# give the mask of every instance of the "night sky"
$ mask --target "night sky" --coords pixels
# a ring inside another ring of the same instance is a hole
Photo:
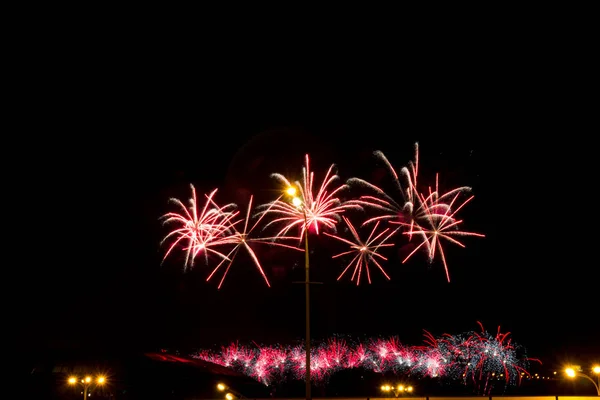
[[[159,216],[174,209],[168,198],[188,199],[192,183],[200,195],[218,187],[217,202],[245,202],[251,192],[261,204],[278,196],[278,184],[268,176],[273,172],[300,177],[304,154],[310,153],[317,180],[333,162],[343,180],[357,175],[367,179],[389,179],[371,153],[380,149],[398,169],[412,159],[414,142],[420,142],[420,182],[431,184],[439,171],[441,187],[472,186],[475,199],[461,211],[465,229],[485,234],[486,238],[465,238],[466,249],[446,246],[452,282],[447,282],[439,260],[429,267],[423,254],[402,265],[396,248],[388,252],[389,282],[374,270],[372,285],[335,280],[345,263],[330,258],[335,247],[327,237],[311,238],[313,278],[324,283],[312,287],[313,337],[317,339],[339,334],[362,336],[396,335],[407,344],[421,344],[424,329],[436,334],[465,332],[476,328],[479,320],[491,332],[499,325],[532,355],[550,363],[599,358],[597,252],[589,227],[595,219],[592,142],[583,137],[575,110],[557,108],[541,84],[530,85],[525,78],[489,71],[447,80],[441,76],[414,83],[410,91],[375,89],[382,81],[359,89],[300,90],[302,83],[284,84],[262,94],[258,82],[248,88],[239,82],[210,83],[203,89],[180,78],[152,83],[150,71],[140,75],[133,68],[116,82],[106,75],[82,87],[70,86],[56,103],[49,96],[34,125],[40,136],[29,143],[23,168],[16,172],[23,190],[11,199],[15,213],[29,213],[31,231],[19,239],[22,247],[17,257],[19,296],[27,305],[17,318],[20,348],[33,354],[51,350],[100,348],[153,350],[163,348],[187,351],[231,342],[291,343],[304,337],[304,286],[292,283],[303,279],[303,254],[294,252],[262,260],[273,287],[267,288],[245,255],[238,256],[222,289],[216,290],[217,281],[205,282],[210,269],[200,260],[194,270],[184,272],[181,258],[173,257],[160,264],[166,248],[158,245],[169,229],[160,225]]]

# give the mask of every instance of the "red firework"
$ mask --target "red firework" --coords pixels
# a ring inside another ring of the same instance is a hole
[[[270,287],[270,283],[258,258],[255,252],[250,245],[250,243],[261,243],[271,245],[275,245],[301,251],[305,251],[297,247],[274,242],[274,237],[251,238],[250,235],[260,222],[265,214],[263,214],[249,227],[251,216],[252,204],[253,196],[250,197],[245,219],[240,219],[231,223],[231,229],[232,233],[223,237],[219,243],[225,245],[233,245],[233,247],[229,252],[213,270],[206,280],[209,281],[222,266],[226,267],[217,287],[220,289],[238,252],[241,248],[245,249],[247,253],[253,261],[256,267],[268,286]],[[243,220],[243,228],[238,231],[237,227]]]
[[[397,200],[379,187],[359,178],[351,178],[348,184],[356,184],[372,191],[375,195],[365,195],[356,200],[351,200],[350,203],[375,210],[378,215],[366,220],[363,225],[381,221],[385,221],[399,226],[391,232],[392,236],[404,227],[404,233],[410,241],[416,235],[420,241],[416,248],[402,261],[405,262],[420,249],[425,249],[428,255],[428,261],[432,264],[437,254],[441,258],[448,282],[450,281],[448,266],[444,252],[443,243],[448,242],[465,247],[456,237],[469,236],[485,237],[485,235],[457,229],[463,221],[456,218],[456,213],[471,200],[473,196],[462,202],[458,201],[460,195],[470,191],[469,187],[459,187],[440,194],[436,174],[436,184],[435,191],[428,187],[428,195],[421,193],[418,189],[418,175],[419,159],[418,144],[415,144],[415,162],[409,162],[409,166],[402,168],[399,175],[383,153],[379,151],[375,152],[376,157],[383,161],[393,178],[394,186],[401,195],[401,199]]]
[[[163,262],[175,247],[182,245],[186,255],[183,267],[194,266],[194,261],[198,254],[204,253],[208,264],[208,253],[216,255],[220,258],[227,260],[228,256],[213,248],[223,243],[223,238],[231,229],[231,221],[238,213],[235,209],[236,205],[232,203],[222,207],[217,205],[213,199],[217,191],[215,188],[209,195],[205,195],[205,202],[203,207],[199,208],[194,186],[190,184],[193,196],[189,199],[189,206],[185,206],[180,200],[173,198],[169,200],[174,203],[182,210],[178,213],[172,212],[164,214],[161,218],[164,224],[173,224],[177,226],[163,238],[161,244],[173,239],[164,257]]]
[[[384,247],[395,246],[392,243],[388,244],[384,242],[389,239],[391,235],[387,234],[390,228],[385,228],[381,232],[376,233],[380,221],[377,222],[366,240],[361,239],[356,229],[346,217],[342,217],[351,232],[354,241],[348,240],[339,236],[330,234],[325,231],[325,235],[329,236],[350,245],[351,250],[343,252],[333,256],[332,258],[336,258],[355,253],[355,255],[336,280],[340,280],[352,266],[353,272],[351,277],[351,281],[356,280],[356,284],[359,285],[363,269],[365,270],[368,282],[371,283],[370,264],[374,264],[389,281],[390,278],[376,258],[387,261],[387,258],[378,253],[379,249]]]
[[[339,215],[350,209],[361,209],[360,205],[344,202],[339,197],[340,193],[349,188],[347,184],[335,185],[340,177],[333,172],[335,165],[330,166],[320,186],[315,190],[314,172],[310,171],[309,158],[306,154],[302,181],[291,182],[288,178],[278,173],[272,174],[283,186],[290,196],[295,196],[291,202],[282,201],[282,196],[271,202],[262,206],[267,209],[261,212],[267,214],[273,214],[274,218],[266,224],[265,228],[278,224],[284,224],[275,236],[279,238],[284,237],[293,229],[297,227],[300,231],[299,239],[301,240],[307,229],[313,229],[318,234],[322,226],[335,232],[337,223],[341,220]]]
[[[409,229],[405,234],[412,238],[413,234],[421,239],[421,243],[403,260],[403,264],[422,247],[427,250],[429,262],[432,263],[437,253],[443,264],[448,282],[450,282],[449,271],[443,247],[442,240],[455,244],[461,247],[466,246],[455,238],[468,236],[485,237],[485,235],[458,229],[463,221],[457,219],[456,214],[475,196],[471,196],[462,202],[457,201],[460,195],[464,192],[464,188],[454,189],[440,196],[436,177],[436,191],[429,190],[429,194],[426,198],[422,193],[415,192],[415,198],[419,199],[419,217],[408,223],[391,221]]]

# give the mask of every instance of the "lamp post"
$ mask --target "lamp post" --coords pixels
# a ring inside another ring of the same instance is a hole
[[[306,385],[305,389],[306,395],[306,400],[311,400],[311,366],[310,362],[311,358],[310,327],[310,269],[309,254],[308,235],[309,227],[305,208],[302,199],[296,196],[296,187],[289,187],[286,191],[287,195],[292,196],[292,204],[296,207],[302,210],[304,218],[304,232],[305,254],[305,325],[306,329],[305,336],[306,363],[305,368],[305,377]]]
[[[381,386],[381,391],[386,392],[393,392],[395,396],[395,397],[399,397],[401,394],[408,393],[412,393],[414,387],[410,386],[405,386],[401,384],[397,385],[398,386],[388,385],[387,384]]]
[[[95,381],[92,377],[88,375],[81,379],[74,376],[69,377],[68,382],[72,386],[79,384],[83,386],[83,400],[87,399],[89,390],[92,385],[103,386],[106,382],[106,378],[103,376],[98,376]]]
[[[599,386],[592,378],[585,374],[575,370],[575,368],[571,367],[565,369],[565,371],[566,375],[570,378],[581,377],[587,379],[592,382],[596,390],[598,395],[600,396],[600,388]],[[595,367],[592,369],[594,373],[596,373],[600,374],[600,367]]]

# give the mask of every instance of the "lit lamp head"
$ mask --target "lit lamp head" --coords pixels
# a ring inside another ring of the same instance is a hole
[[[224,391],[226,389],[226,385],[225,385],[222,383],[218,383],[217,385],[217,389],[220,391]]]
[[[102,385],[106,382],[106,378],[103,376],[98,376],[97,379],[97,383],[101,385]]]
[[[566,375],[571,378],[572,378],[576,376],[576,373],[574,369],[572,368],[566,368],[565,371]]]
[[[77,378],[72,376],[68,378],[68,383],[72,385],[76,384],[77,382]]]
[[[225,397],[227,400],[231,400],[235,399],[235,396],[231,393],[227,393],[225,396]]]
[[[297,191],[295,187],[291,186],[286,189],[286,194],[292,197],[294,197],[296,195]]]
[[[298,197],[293,197],[292,202],[293,205],[298,208],[301,207],[302,203],[302,200]]]
[[[593,373],[598,374],[600,375],[600,366],[598,365],[594,366],[592,369]]]

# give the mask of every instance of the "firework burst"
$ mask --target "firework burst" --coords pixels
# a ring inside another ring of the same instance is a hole
[[[274,218],[265,225],[265,229],[272,225],[283,224],[283,228],[278,231],[275,237],[280,238],[285,237],[293,228],[299,228],[300,232],[299,239],[301,240],[306,230],[312,229],[318,234],[324,227],[335,232],[337,224],[340,220],[340,214],[352,209],[357,210],[361,209],[360,205],[342,201],[339,197],[341,193],[349,188],[347,184],[336,185],[340,177],[334,173],[334,163],[330,166],[320,186],[316,190],[314,174],[310,169],[309,155],[305,155],[302,180],[293,182],[281,174],[275,173],[270,176],[280,182],[289,195],[296,196],[293,202],[283,201],[281,196],[275,200],[259,207],[265,208],[260,214],[273,214]]]
[[[340,241],[350,246],[351,250],[343,252],[333,256],[332,258],[336,258],[351,254],[355,254],[351,261],[347,265],[337,279],[339,280],[352,268],[353,272],[351,277],[351,281],[355,281],[358,286],[364,269],[369,285],[371,282],[370,264],[374,264],[389,281],[390,278],[376,258],[387,261],[387,258],[377,252],[381,249],[379,248],[394,246],[393,243],[385,243],[391,236],[387,234],[390,228],[386,228],[376,234],[379,224],[379,220],[374,226],[366,241],[361,238],[353,224],[344,215],[343,219],[352,235],[354,242],[336,235],[330,234],[326,232],[324,234]]]
[[[379,211],[378,215],[365,221],[365,225],[378,221],[385,221],[398,220],[402,222],[411,221],[410,217],[415,211],[415,189],[417,185],[419,159],[418,146],[418,142],[415,146],[415,162],[410,161],[408,167],[401,168],[399,174],[382,151],[376,151],[373,153],[376,158],[384,164],[392,177],[395,194],[391,195],[381,188],[363,179],[357,178],[351,178],[347,181],[349,185],[353,185],[365,188],[374,193],[371,195],[364,195],[357,199],[351,200],[350,203],[355,204]],[[399,199],[394,197],[400,195]]]
[[[163,238],[161,245],[172,240],[163,258],[163,262],[176,247],[181,246],[185,253],[184,268],[194,266],[194,260],[200,253],[204,253],[207,264],[209,253],[216,255],[222,259],[229,259],[226,255],[214,248],[223,243],[223,237],[231,231],[231,222],[237,216],[236,205],[231,203],[221,207],[214,200],[217,189],[213,190],[209,195],[205,195],[205,205],[199,208],[197,199],[195,187],[191,184],[192,196],[189,200],[189,207],[175,197],[169,200],[178,206],[181,212],[171,212],[164,214],[161,218],[164,225],[175,225],[174,229]]]
[[[471,188],[466,186],[454,188],[444,193],[440,193],[437,173],[435,188],[428,187],[426,192],[421,192],[418,187],[419,165],[419,146],[415,143],[415,160],[405,167],[398,173],[389,161],[381,151],[375,151],[375,156],[384,163],[393,179],[394,187],[400,195],[400,200],[388,194],[381,188],[362,179],[352,178],[347,181],[350,185],[354,184],[368,189],[375,194],[362,196],[349,202],[376,211],[377,215],[366,220],[363,225],[383,221],[397,226],[389,235],[393,235],[401,231],[411,241],[415,235],[420,242],[410,254],[404,259],[403,263],[419,250],[423,249],[427,252],[430,265],[438,255],[443,264],[448,282],[450,281],[449,271],[443,247],[443,242],[449,242],[462,247],[466,246],[455,238],[469,236],[485,237],[485,235],[477,233],[460,230],[459,226],[463,221],[456,218],[457,212],[465,206],[473,197],[472,196],[460,203],[459,198],[462,194],[470,192]]]
[[[251,258],[256,267],[268,286],[271,286],[258,257],[250,245],[252,243],[260,243],[279,246],[300,251],[305,251],[297,247],[275,242],[273,237],[252,238],[250,235],[261,221],[265,214],[263,214],[252,224],[250,225],[253,196],[250,197],[245,218],[231,222],[230,228],[227,235],[222,238],[218,243],[222,245],[233,245],[233,248],[228,253],[213,270],[206,280],[209,281],[221,267],[224,267],[224,271],[219,282],[218,287],[220,289],[239,250],[244,249]],[[243,221],[243,229],[237,228]],[[286,239],[296,239],[290,237]]]
[[[463,221],[456,218],[456,214],[475,196],[471,196],[462,202],[458,201],[460,195],[465,192],[465,188],[458,188],[439,196],[438,180],[436,175],[436,191],[431,191],[427,197],[420,193],[416,193],[416,197],[420,199],[422,212],[418,220],[407,223],[396,221],[391,222],[407,227],[408,231],[402,232],[410,238],[414,235],[422,240],[415,248],[403,261],[404,263],[421,248],[426,249],[429,262],[432,263],[438,253],[443,264],[448,282],[450,282],[450,276],[442,241],[446,241],[464,248],[466,246],[455,238],[469,236],[484,237],[486,235],[460,230],[459,226]]]

